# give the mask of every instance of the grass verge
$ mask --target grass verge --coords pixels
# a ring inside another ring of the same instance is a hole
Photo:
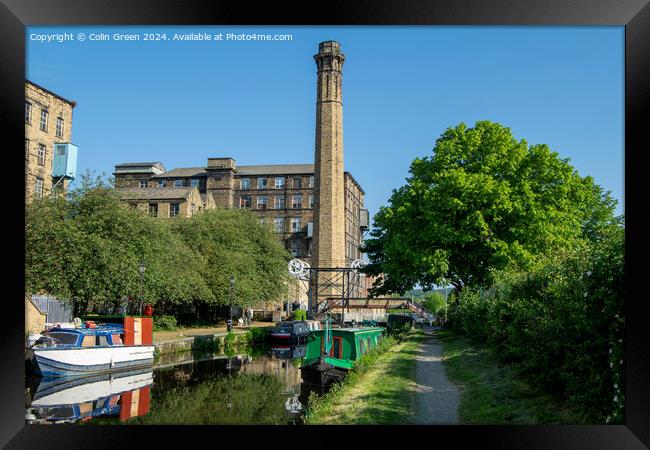
[[[457,334],[450,330],[441,330],[436,333],[443,346],[443,364],[449,380],[459,387],[461,394],[459,414],[461,424],[471,425],[536,424],[586,424],[585,414],[566,406],[562,400],[542,391],[524,380],[515,364],[500,364],[493,350],[488,347],[475,344],[467,337]]]
[[[309,399],[309,412],[306,418],[307,424],[398,424],[411,423],[414,417],[415,391],[413,386],[415,377],[415,352],[423,336],[423,332],[413,330],[399,342],[393,338],[386,338],[378,348],[364,356],[352,371],[348,373],[344,381],[332,387],[329,392],[322,396],[312,393]]]

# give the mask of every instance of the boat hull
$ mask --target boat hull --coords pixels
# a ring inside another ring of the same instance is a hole
[[[153,365],[154,354],[154,346],[148,345],[136,346],[104,347],[58,349],[54,348],[34,349],[34,357],[36,364],[36,369],[39,374],[50,377],[71,376],[96,373],[105,373],[149,367]]]

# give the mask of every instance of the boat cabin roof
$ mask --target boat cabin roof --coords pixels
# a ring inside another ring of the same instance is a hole
[[[123,333],[123,326],[118,324],[105,324],[107,325],[102,325],[95,328],[55,328],[48,330],[46,334],[54,332],[60,333],[59,332],[75,334],[90,335],[109,335],[114,334]]]
[[[380,327],[347,327],[343,328],[335,328],[331,329],[334,331],[341,332],[355,333],[353,334],[364,332],[375,331],[379,332],[384,330]]]

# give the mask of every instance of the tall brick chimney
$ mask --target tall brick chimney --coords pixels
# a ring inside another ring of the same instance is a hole
[[[334,41],[326,41],[319,44],[319,51],[314,57],[317,67],[316,135],[315,140],[315,192],[313,265],[320,268],[337,267],[345,267],[345,221],[344,188],[342,86],[342,69],[345,57],[341,52],[339,43]]]

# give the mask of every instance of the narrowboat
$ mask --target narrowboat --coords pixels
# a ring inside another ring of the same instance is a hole
[[[313,331],[315,339],[307,343],[307,349],[304,366],[313,366],[320,365],[326,367],[332,367],[346,371],[352,369],[361,356],[376,347],[382,340],[384,331],[383,327],[361,327],[331,328],[328,327],[324,330]]]
[[[270,341],[288,343],[298,343],[307,342],[313,331],[309,328],[310,326],[307,321],[286,321],[278,324],[273,328],[270,329],[269,334]]]
[[[153,366],[154,348],[152,344],[152,318],[124,317],[124,325],[112,323],[92,327],[92,325],[78,328],[54,328],[43,333],[29,349],[32,354],[36,372],[42,376],[53,377],[70,376],[129,370]]]

